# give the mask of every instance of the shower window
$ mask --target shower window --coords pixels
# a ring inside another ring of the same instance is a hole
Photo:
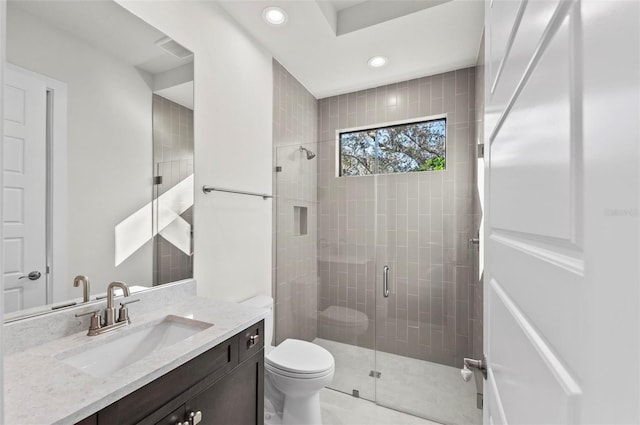
[[[446,163],[446,117],[424,120],[396,125],[339,132],[340,159],[340,176],[350,176],[444,170]]]

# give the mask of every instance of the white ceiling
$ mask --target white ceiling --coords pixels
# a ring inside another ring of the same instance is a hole
[[[362,3],[367,2],[367,0],[327,0],[326,3],[330,4],[335,11],[339,11]]]
[[[8,4],[8,19],[11,19],[13,7],[17,7],[76,38],[122,61],[154,76],[160,75],[193,63],[193,56],[180,59],[159,47],[156,42],[168,36],[140,19],[113,1],[69,1],[39,0],[22,1],[10,0]],[[159,95],[193,110],[193,81],[186,81],[154,91]]]
[[[194,84],[192,80],[188,82],[176,85],[166,88],[154,91],[156,94],[172,101],[192,110],[194,109]]]
[[[219,0],[221,6],[248,32],[267,48],[281,64],[290,72],[317,98],[321,98],[449,71],[475,65],[483,27],[484,4],[482,0],[296,0]],[[268,6],[279,6],[287,12],[289,19],[285,27],[273,27],[262,21],[262,10]],[[366,61],[374,55],[384,55],[390,60],[388,66],[378,69],[369,69]]]
[[[156,41],[166,37],[166,35],[140,19],[113,1],[97,1],[9,0],[8,5],[8,19],[11,19],[11,11],[13,7],[18,7],[57,28],[125,62],[151,74],[161,73],[193,61],[193,56],[184,59],[180,59],[168,53],[156,45]]]

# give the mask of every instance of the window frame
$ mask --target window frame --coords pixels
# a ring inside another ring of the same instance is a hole
[[[421,123],[431,121],[445,120],[445,165],[442,171],[447,171],[448,142],[447,142],[449,129],[447,123],[448,122],[447,113],[438,114],[388,122],[380,124],[374,124],[362,126],[340,129],[336,129],[335,158],[335,177],[341,178],[346,177],[363,177],[381,175],[402,174],[406,174],[410,172],[379,173],[352,175],[342,175],[342,161],[341,163],[342,149],[341,134],[346,133],[367,131],[370,130],[376,130],[404,125]],[[420,172],[418,171],[410,171],[413,172]]]

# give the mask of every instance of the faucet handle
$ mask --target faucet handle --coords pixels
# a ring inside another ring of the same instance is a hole
[[[140,299],[135,299],[128,301],[124,302],[120,302],[121,308],[120,306],[118,317],[118,322],[124,322],[126,321],[129,325],[131,321],[128,314],[128,310],[127,305],[133,303],[140,301]]]
[[[87,335],[92,336],[97,335],[101,325],[99,313],[100,313],[100,309],[90,310],[90,311],[78,314],[75,314],[75,317],[80,317],[92,314],[90,325]]]
[[[77,314],[76,312],[75,317],[80,317],[88,315],[93,314],[96,316],[98,316],[100,309],[94,309],[96,310],[92,310],[82,313]]]

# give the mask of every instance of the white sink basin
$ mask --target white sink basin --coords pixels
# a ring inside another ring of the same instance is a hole
[[[55,356],[61,361],[75,368],[95,377],[106,377],[119,370],[142,359],[148,355],[161,349],[186,340],[199,332],[212,326],[212,324],[171,315],[161,321],[147,326],[143,326],[129,332],[126,327],[104,335],[95,336],[89,338],[101,338],[110,336],[103,344],[96,340],[91,342],[90,347],[79,352],[75,350]]]

